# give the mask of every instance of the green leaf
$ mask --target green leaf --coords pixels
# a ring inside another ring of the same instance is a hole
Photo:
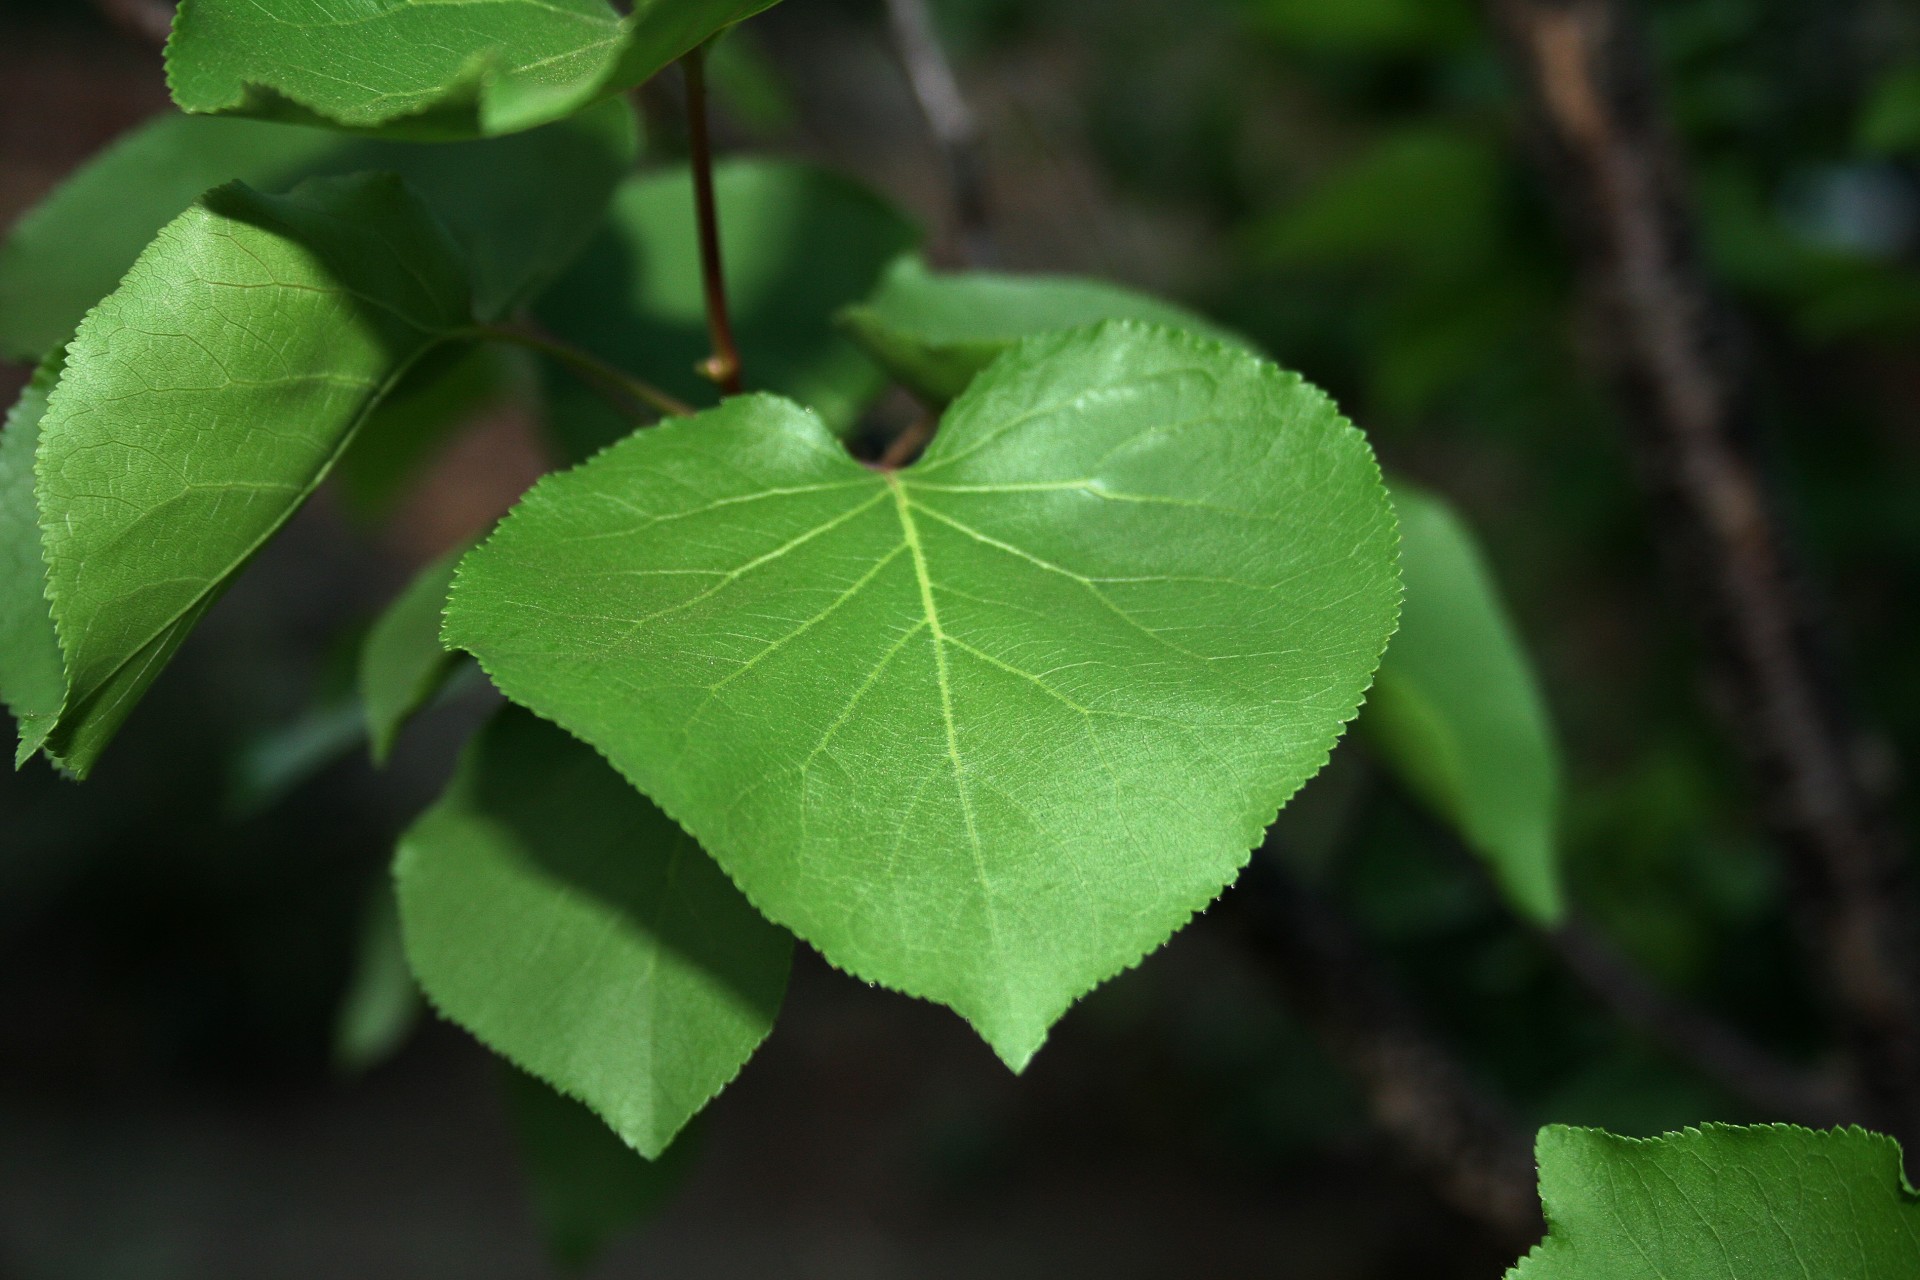
[[[522,1150],[535,1212],[548,1248],[562,1268],[575,1272],[585,1269],[611,1240],[652,1216],[679,1192],[693,1163],[695,1133],[684,1134],[657,1160],[645,1160],[619,1139],[587,1108],[521,1071],[509,1069],[502,1074],[508,1109]]]
[[[771,1028],[786,985],[791,940],[759,917],[693,841],[577,740],[523,712],[511,709],[496,718],[468,749],[449,792],[401,840],[395,867],[408,959],[431,1003],[508,1059],[592,1108],[632,1147],[651,1159],[733,1077]]]
[[[447,642],[475,653],[501,690],[592,743],[701,841],[760,909],[854,975],[954,1007],[1018,1070],[1072,1000],[1158,946],[1232,881],[1281,804],[1319,768],[1359,701],[1393,624],[1398,595],[1392,514],[1367,443],[1318,391],[1248,354],[1174,331],[1119,323],[1021,343],[973,382],[916,465],[888,476],[857,465],[813,413],[758,395],[638,433],[577,469],[543,481],[461,566],[448,608]]]
[[[1097,280],[1070,277],[985,273],[935,274],[917,257],[903,256],[894,262],[871,297],[840,312],[843,327],[900,382],[936,404],[952,400],[991,361],[1021,339],[1110,320],[1133,320],[1194,332],[1233,345],[1246,346],[1245,340],[1174,304]]]
[[[1920,1273],[1920,1201],[1902,1176],[1900,1147],[1892,1138],[1854,1128],[1819,1132],[1783,1125],[1744,1127],[1713,1124],[1648,1140],[1619,1137],[1599,1130],[1552,1126],[1541,1130],[1537,1145],[1542,1200],[1550,1227],[1549,1237],[1507,1273],[1509,1280],[1800,1280],[1843,1276],[1851,1280],[1909,1280]]]
[[[396,900],[391,880],[383,875],[368,900],[361,924],[352,976],[339,1008],[334,1031],[333,1057],[337,1069],[352,1074],[362,1073],[390,1058],[402,1045],[419,1021],[422,1001],[406,961]]]
[[[1896,68],[1884,75],[1867,95],[1857,127],[1858,146],[1866,153],[1880,155],[1896,154],[1920,146],[1920,64],[1908,64]]]
[[[920,239],[917,228],[889,204],[844,177],[807,165],[785,161],[736,160],[716,166],[715,185],[731,314],[750,388],[774,391],[811,406],[837,428],[846,427],[885,384],[884,376],[830,322],[833,311],[870,291],[887,262]],[[544,324],[559,336],[624,367],[632,363],[666,391],[697,404],[715,399],[715,388],[694,369],[710,353],[690,172],[678,169],[629,180],[616,194],[609,224],[567,275],[537,305]],[[633,426],[569,381],[557,385],[556,428],[570,451],[581,458],[627,433]]]
[[[166,113],[128,133],[94,158],[20,221],[0,248],[0,356],[36,358],[68,339],[90,306],[110,292],[157,233],[209,188],[237,179],[263,191],[282,191],[309,177],[364,171],[396,172],[424,197],[468,257],[478,313],[490,319],[503,314],[549,282],[589,238],[619,180],[631,166],[638,144],[634,115],[624,103],[611,102],[562,124],[514,138],[438,147],[383,143],[316,129]]]
[[[1401,530],[1401,564],[1405,593],[1400,626],[1382,662],[1361,725],[1379,755],[1420,797],[1457,828],[1464,842],[1482,858],[1515,910],[1538,923],[1553,924],[1564,912],[1557,844],[1561,779],[1557,746],[1538,685],[1492,578],[1470,531],[1443,501],[1398,481],[1391,487]]]
[[[83,777],[132,706],[225,586],[317,486],[368,413],[411,365],[441,344],[472,332],[471,304],[458,251],[424,205],[391,175],[310,180],[287,197],[261,196],[238,184],[213,191],[167,227],[136,263],[119,289],[91,311],[68,349],[66,369],[48,404],[37,457],[37,487],[52,608],[64,655],[68,693],[47,749]]]
[[[47,400],[63,368],[64,350],[56,349],[36,370],[0,430],[0,697],[17,721],[20,741],[17,763],[22,765],[38,750],[56,722],[65,694],[65,680],[59,644],[46,595],[47,576],[34,491],[34,459]]]
[[[167,48],[167,78],[175,103],[188,112],[236,114],[432,140],[511,133],[562,118],[644,81],[716,33],[770,6],[776,0],[641,0],[625,18],[603,0],[244,0],[182,0]]]
[[[369,630],[361,650],[359,681],[373,761],[383,764],[405,722],[431,698],[451,670],[454,656],[440,642],[441,617],[456,565],[468,547],[463,544],[423,568]]]

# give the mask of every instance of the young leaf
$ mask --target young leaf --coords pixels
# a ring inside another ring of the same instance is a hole
[[[336,1018],[333,1052],[335,1066],[345,1073],[360,1073],[373,1067],[395,1054],[418,1023],[422,1002],[406,960],[392,881],[383,875],[369,898],[361,924],[353,972]]]
[[[1202,334],[1232,345],[1245,346],[1244,340],[1175,304],[1096,280],[1069,277],[986,273],[934,274],[917,257],[903,256],[893,262],[877,289],[864,302],[841,310],[839,323],[900,382],[936,404],[954,399],[990,361],[1022,338],[1113,320],[1134,320]]]
[[[1548,1237],[1507,1273],[1508,1280],[1797,1280],[1843,1276],[1853,1280],[1909,1280],[1920,1273],[1920,1201],[1902,1175],[1900,1146],[1892,1138],[1854,1128],[1818,1132],[1785,1125],[1743,1127],[1713,1124],[1648,1140],[1623,1138],[1599,1130],[1552,1126],[1542,1129],[1537,1142],[1541,1195],[1550,1228]]]
[[[364,171],[398,172],[425,199],[467,255],[477,311],[489,319],[504,313],[550,281],[592,234],[618,181],[631,166],[638,144],[634,114],[624,103],[610,102],[563,123],[518,137],[438,147],[385,143],[322,130],[241,120],[162,114],[114,142],[21,219],[0,248],[0,356],[36,358],[68,339],[90,306],[112,291],[154,235],[208,189],[235,179],[261,191],[282,191],[309,177]]]
[[[1490,574],[1469,530],[1441,500],[1397,481],[1391,488],[1401,528],[1401,567],[1406,594],[1399,628],[1382,662],[1361,725],[1380,756],[1413,790],[1457,828],[1464,842],[1481,857],[1515,910],[1538,923],[1553,924],[1564,911],[1557,846],[1560,781],[1558,749],[1537,683]]]
[[[1245,353],[1174,331],[1119,324],[1030,340],[1004,355],[955,405],[920,463],[894,474],[858,466],[813,413],[769,396],[736,397],[717,410],[642,431],[575,470],[545,480],[461,566],[448,608],[446,640],[474,653],[503,692],[590,741],[699,839],[760,908],[852,974],[954,1007],[1018,1070],[1071,1001],[1159,945],[1231,881],[1281,804],[1320,766],[1358,703],[1393,625],[1398,595],[1392,514],[1367,443],[1316,389]]]
[[[689,837],[621,780],[589,747],[520,710],[508,709],[472,743],[447,794],[401,840],[395,866],[408,960],[432,1004],[508,1059],[594,1109],[634,1150],[656,1158],[690,1117],[731,1080],[771,1028],[785,988],[792,941],[760,917]]]
[[[742,160],[717,165],[715,185],[732,316],[750,387],[778,392],[815,408],[835,428],[845,427],[884,386],[885,378],[830,322],[834,310],[868,293],[887,261],[919,240],[919,232],[902,214],[861,186],[830,172],[794,162]],[[616,195],[609,224],[570,272],[537,304],[542,320],[556,335],[616,361],[643,351],[662,388],[695,404],[714,399],[715,389],[694,368],[709,352],[691,178],[681,169],[629,180]],[[569,381],[557,387],[557,430],[579,458],[625,435],[632,426]]]
[[[57,348],[37,369],[0,429],[0,697],[17,721],[20,741],[17,763],[22,765],[38,750],[55,723],[65,695],[65,681],[58,640],[46,595],[47,580],[34,487],[34,458],[48,397],[62,372],[64,351]]]
[[[264,197],[237,184],[211,192],[167,228],[136,263],[119,289],[90,312],[68,349],[66,367],[42,421],[37,487],[52,608],[64,655],[68,690],[47,747],[83,777],[133,704],[234,575],[316,487],[369,411],[417,359],[472,329],[471,306],[459,253],[422,203],[391,175],[312,180],[287,197]]]
[[[456,565],[468,547],[461,545],[422,569],[370,629],[362,646],[359,679],[373,761],[383,764],[405,722],[434,694],[452,667],[453,657],[440,643],[441,617]]]
[[[181,0],[167,49],[167,78],[175,103],[188,112],[236,114],[433,140],[511,133],[562,118],[646,80],[714,34],[770,6],[776,0],[641,0],[625,18],[604,0],[466,0],[462,3],[392,0],[359,5],[340,0]]]
[[[643,1159],[611,1132],[592,1111],[523,1072],[507,1068],[502,1074],[509,1114],[519,1140],[536,1216],[550,1252],[564,1270],[580,1272],[617,1236],[649,1218],[674,1196],[690,1171],[697,1133],[685,1133],[657,1160]]]

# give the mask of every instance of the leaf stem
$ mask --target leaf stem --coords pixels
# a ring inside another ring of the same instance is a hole
[[[741,364],[728,311],[712,171],[712,154],[707,110],[706,63],[707,44],[695,47],[681,59],[685,79],[690,148],[706,312],[713,354],[700,365],[700,373],[714,381],[727,396],[742,393]]]
[[[661,416],[690,416],[697,412],[694,407],[645,381],[613,366],[581,349],[525,329],[502,326],[482,326],[479,331],[482,337],[516,346],[548,356],[616,403],[616,407],[631,412],[637,404]]]

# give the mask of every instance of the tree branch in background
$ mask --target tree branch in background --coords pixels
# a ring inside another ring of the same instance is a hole
[[[1606,940],[1580,921],[1569,921],[1541,935],[1570,971],[1618,1018],[1730,1093],[1768,1116],[1818,1128],[1840,1124],[1860,1114],[1860,1104],[1839,1079],[1787,1065],[1713,1017],[1662,991]]]
[[[977,121],[959,88],[957,79],[936,32],[926,0],[887,0],[889,25],[895,50],[903,65],[909,85],[943,157],[960,253],[967,266],[989,265],[994,259],[985,173],[980,156]]]
[[[1545,173],[1594,301],[1606,354],[1664,555],[1708,645],[1711,677],[1730,733],[1744,754],[1767,823],[1786,853],[1801,928],[1843,1034],[1869,1122],[1920,1142],[1920,1019],[1902,851],[1856,722],[1836,688],[1827,646],[1760,464],[1753,386],[1738,358],[1726,310],[1706,279],[1684,190],[1679,150],[1667,132],[1642,32],[1621,0],[1487,0],[1529,102]]]
[[[703,287],[712,354],[700,367],[700,372],[718,385],[725,395],[739,395],[743,390],[740,357],[731,326],[726,294],[718,218],[712,178],[712,155],[705,70],[707,47],[701,44],[680,60],[685,79],[691,162],[701,255]]]
[[[1293,874],[1271,850],[1259,850],[1224,904],[1250,944],[1250,949],[1301,1020],[1362,1089],[1374,1120],[1414,1171],[1429,1181],[1449,1204],[1521,1248],[1538,1238],[1541,1228],[1530,1141],[1525,1133],[1428,1031],[1349,923]]]

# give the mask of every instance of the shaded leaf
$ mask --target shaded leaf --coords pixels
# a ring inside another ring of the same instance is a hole
[[[243,742],[231,762],[224,808],[231,821],[246,821],[269,810],[324,771],[348,757],[366,738],[365,716],[357,700],[335,696],[312,705],[287,722],[275,725]]]
[[[1361,724],[1380,757],[1427,803],[1458,829],[1463,841],[1485,861],[1499,887],[1516,910],[1536,923],[1553,924],[1564,911],[1558,854],[1560,771],[1558,749],[1537,682],[1487,566],[1469,530],[1441,500],[1398,481],[1391,488],[1401,528],[1401,565],[1405,593],[1400,626],[1381,663]]]
[[[355,516],[370,519],[387,513],[459,430],[514,398],[528,399],[525,353],[496,346],[447,346],[417,362],[373,411],[333,471],[333,480]]]
[[[360,653],[359,684],[372,756],[376,763],[384,763],[404,723],[432,697],[451,669],[454,657],[440,643],[441,616],[457,563],[468,548],[462,544],[422,569],[368,631]]]
[[[504,313],[550,281],[592,234],[619,179],[631,167],[639,139],[632,111],[623,103],[611,102],[562,124],[513,138],[437,147],[384,143],[319,129],[164,113],[117,139],[23,217],[0,246],[0,356],[36,358],[68,339],[90,306],[112,291],[155,234],[209,188],[237,179],[260,191],[282,191],[309,177],[364,171],[397,172],[427,201],[467,257],[478,313],[490,319]]]
[[[369,896],[357,942],[352,975],[338,1011],[334,1031],[333,1055],[336,1068],[349,1073],[362,1073],[394,1055],[417,1024],[423,1003],[406,962],[397,905],[391,881],[383,875]]]
[[[731,314],[750,389],[773,390],[812,407],[837,428],[846,426],[884,386],[884,376],[830,322],[834,310],[868,293],[888,260],[918,241],[919,232],[902,214],[864,188],[826,170],[787,161],[734,160],[716,166],[715,185]],[[710,353],[690,175],[679,169],[632,179],[617,192],[608,225],[575,266],[537,305],[543,321],[554,333],[621,366],[635,368],[665,390],[695,404],[713,402],[716,388],[694,369]],[[580,458],[626,434],[632,426],[570,380],[555,386],[557,429],[571,453]]]
[[[1804,1280],[1808,1277],[1847,1277],[1851,1280],[1906,1280],[1920,1273],[1920,1200],[1902,1176],[1900,1147],[1892,1138],[1855,1129],[1819,1132],[1783,1125],[1741,1127],[1712,1124],[1648,1140],[1619,1137],[1599,1130],[1552,1126],[1541,1130],[1537,1144],[1542,1199],[1550,1227],[1548,1237],[1507,1273],[1510,1280]]]
[[[68,694],[47,748],[83,776],[138,698],[231,579],[316,487],[372,408],[413,363],[443,343],[471,332],[471,306],[459,253],[422,203],[391,175],[311,180],[287,197],[262,196],[236,184],[210,193],[160,233],[115,293],[90,312],[68,349],[67,364],[42,423],[37,484],[52,607],[66,666]]]
[[[1134,320],[1193,332],[1239,346],[1246,342],[1185,308],[1101,281],[1074,277],[977,272],[933,274],[917,256],[897,258],[870,297],[840,312],[841,325],[902,384],[937,404],[956,398],[972,378],[1001,353],[1023,338],[1113,320]]]
[[[917,465],[887,476],[858,466],[813,413],[767,395],[735,398],[713,412],[643,430],[582,466],[541,483],[461,567],[448,608],[447,641],[475,653],[501,690],[591,742],[701,840],[760,908],[852,974],[955,1007],[1018,1070],[1072,1000],[1162,943],[1234,878],[1280,805],[1319,767],[1358,703],[1393,625],[1398,592],[1392,515],[1366,442],[1317,390],[1245,353],[1174,331],[1119,324],[1024,342],[973,382]]]
[[[402,839],[395,863],[408,960],[433,1006],[514,1063],[588,1105],[643,1156],[656,1157],[693,1114],[730,1081],[771,1028],[786,985],[791,941],[757,914],[693,840],[619,778],[592,749],[527,713],[509,708],[474,739],[447,794]]]
[[[604,0],[467,0],[455,4],[413,0],[380,0],[372,5],[342,0],[182,0],[167,48],[168,83],[175,102],[187,112],[236,114],[435,140],[511,133],[562,118],[644,81],[716,33],[770,6],[776,0],[641,0],[625,18]]]
[[[557,1263],[571,1271],[583,1270],[615,1238],[653,1215],[678,1193],[692,1167],[696,1134],[684,1132],[657,1161],[643,1158],[618,1138],[592,1111],[525,1073],[509,1068],[502,1075],[509,1112],[519,1141],[541,1232]]]
[[[0,436],[0,697],[16,720],[20,739],[16,764],[23,764],[38,750],[56,722],[65,694],[65,679],[57,635],[46,596],[47,579],[34,488],[34,459],[47,400],[63,369],[64,350],[56,349],[36,370],[9,413]]]

